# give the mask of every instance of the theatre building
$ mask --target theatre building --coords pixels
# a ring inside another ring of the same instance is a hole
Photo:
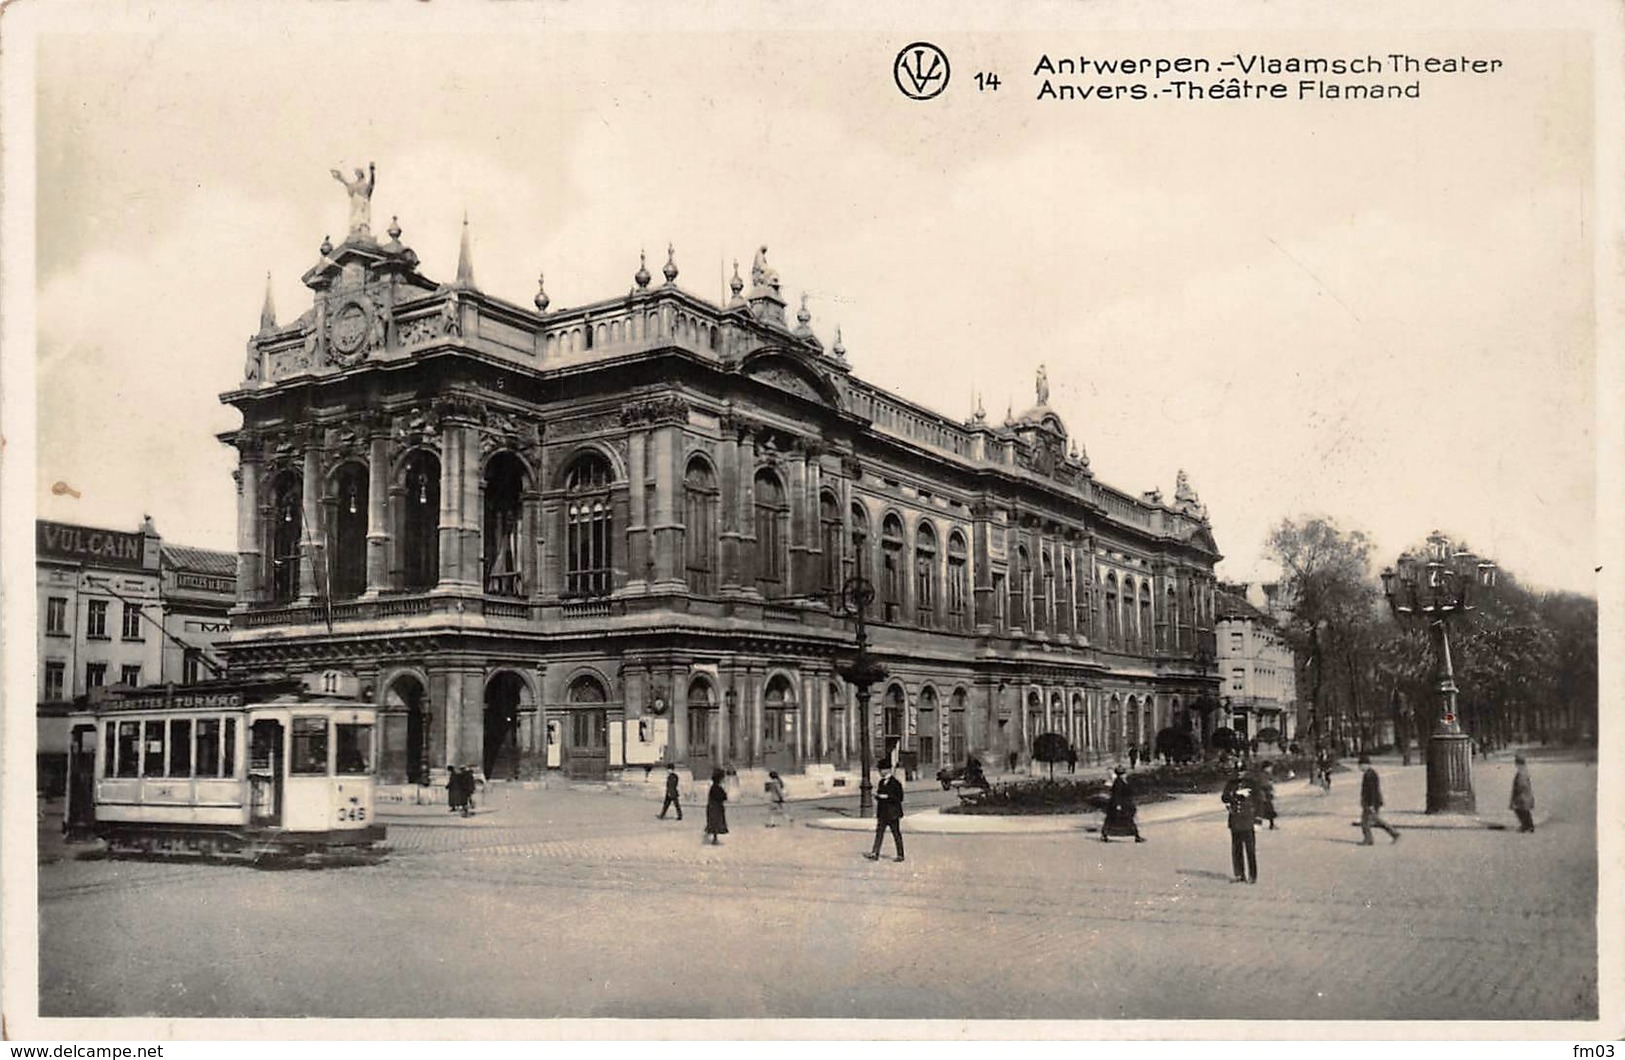
[[[1212,633],[1216,549],[1205,510],[1181,476],[1174,500],[1107,487],[1053,409],[1041,368],[1033,407],[997,426],[980,413],[959,422],[878,389],[855,376],[837,332],[828,348],[813,333],[805,306],[789,320],[779,279],[762,250],[723,306],[685,291],[670,251],[657,278],[640,261],[628,293],[572,308],[556,308],[539,288],[530,307],[496,299],[476,286],[466,235],[453,282],[428,280],[394,224],[380,243],[352,198],[352,231],[303,276],[313,301],[295,321],[278,323],[269,302],[247,347],[244,383],[221,398],[242,413],[242,427],[221,437],[240,451],[238,595],[225,652],[234,675],[278,670],[351,683],[380,706],[385,777],[418,778],[448,763],[478,764],[492,776],[532,776],[547,768],[594,779],[647,763],[785,770],[855,766],[860,732],[854,692],[838,675],[854,644],[854,624],[837,591],[854,574],[876,586],[866,625],[889,678],[873,689],[872,744],[928,769],[976,754],[1026,757],[1037,734],[1063,732],[1086,757],[1107,758],[1213,706],[1218,679]]]

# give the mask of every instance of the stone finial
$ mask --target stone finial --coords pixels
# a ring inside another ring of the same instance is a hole
[[[652,278],[646,267],[646,260],[645,253],[640,249],[640,265],[638,270],[633,277],[638,289],[642,290],[646,290]]]
[[[398,222],[398,216],[392,215],[390,227],[387,229],[387,233],[390,237],[392,242],[398,244],[402,234],[402,230]]]
[[[324,235],[324,239],[318,250],[324,257],[330,255],[334,249],[329,236]]]
[[[729,284],[731,293],[730,306],[743,302],[742,293],[745,284],[740,275],[738,262],[736,258],[733,263],[733,274]]]
[[[260,318],[260,329],[262,333],[275,329],[277,325],[272,293],[271,278],[271,273],[267,272],[265,295]]]
[[[674,260],[674,245],[668,242],[668,258],[662,271],[668,286],[674,285],[679,272]]]
[[[545,273],[538,273],[538,290],[533,300],[538,313],[545,313],[550,303],[550,297],[546,294],[544,285],[545,277]]]
[[[811,315],[807,305],[808,299],[808,295],[804,292],[801,296],[799,309],[796,318],[799,326],[798,330],[810,330],[810,325]]]
[[[838,324],[835,329],[834,343],[831,352],[835,359],[844,362],[846,359],[846,351],[843,343],[841,327]]]
[[[987,416],[981,394],[977,392],[975,409],[973,415],[973,421],[978,424],[982,424],[986,422]]]
[[[468,217],[465,209],[463,219],[455,286],[461,289],[474,289],[475,283],[471,260],[470,237]]]

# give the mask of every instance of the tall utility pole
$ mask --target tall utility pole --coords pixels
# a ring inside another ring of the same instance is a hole
[[[860,817],[873,816],[872,760],[869,713],[871,686],[886,679],[887,672],[869,652],[866,628],[866,613],[875,596],[872,584],[860,575],[848,578],[843,586],[840,603],[842,611],[853,616],[855,621],[855,651],[849,663],[839,669],[842,677],[854,686],[859,709],[861,774],[860,793]]]

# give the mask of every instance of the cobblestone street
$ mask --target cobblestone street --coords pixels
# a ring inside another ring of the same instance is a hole
[[[1588,1019],[1597,1016],[1595,765],[1539,759],[1534,768],[1542,825],[1533,836],[1480,828],[1430,828],[1420,814],[1424,770],[1379,762],[1402,843],[1357,847],[1357,774],[1342,774],[1329,797],[1298,781],[1281,784],[1281,828],[1259,833],[1260,883],[1232,885],[1223,813],[1215,795],[1155,804],[1141,811],[1148,843],[1101,843],[1093,833],[948,835],[909,833],[906,863],[863,861],[868,835],[803,827],[835,802],[797,803],[795,826],[766,829],[761,806],[734,805],[723,846],[700,844],[701,806],[682,823],[653,819],[658,803],[623,792],[493,790],[470,821],[429,808],[403,807],[388,818],[393,854],[378,866],[274,872],[220,864],[51,859],[41,867],[41,1015],[415,1017],[639,1017],[1447,1019]],[[1512,764],[1492,761],[1474,770],[1485,818],[1502,817]],[[919,791],[908,798],[916,815],[943,798]]]

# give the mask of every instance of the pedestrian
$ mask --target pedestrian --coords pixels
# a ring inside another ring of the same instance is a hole
[[[1019,758],[1018,752],[1013,750],[1008,753],[1007,759],[1008,765],[1008,771],[1014,773],[1016,770]]]
[[[1139,749],[1137,745],[1132,745],[1129,750],[1129,768],[1133,769],[1137,767],[1139,756]]]
[[[1510,807],[1518,818],[1520,824],[1519,833],[1531,833],[1535,831],[1532,813],[1535,804],[1531,781],[1528,773],[1526,760],[1522,754],[1514,756],[1516,769],[1512,789]]]
[[[784,792],[784,784],[777,771],[770,771],[765,787],[765,791],[768,798],[768,816],[765,827],[776,827],[780,819],[787,819]]]
[[[1126,776],[1126,769],[1119,764],[1114,770],[1114,777],[1109,794],[1105,817],[1101,829],[1102,842],[1108,842],[1111,835],[1132,835],[1137,843],[1146,841],[1137,828],[1137,808],[1134,802],[1132,790]]]
[[[723,785],[725,774],[721,768],[713,769],[711,785],[708,792],[705,827],[702,836],[702,843],[707,835],[713,845],[718,845],[720,841],[719,837],[729,831],[726,818],[725,804],[728,797]]]
[[[1323,747],[1317,752],[1315,771],[1315,778],[1322,790],[1322,794],[1329,794],[1331,786],[1331,772],[1332,760],[1329,751]]]
[[[461,800],[462,784],[460,774],[460,767],[453,765],[448,765],[448,774],[446,784],[448,807],[448,813],[457,813],[461,807]]]
[[[902,863],[905,859],[900,824],[903,814],[904,790],[890,765],[883,761],[880,766],[883,778],[876,790],[876,825],[873,848],[864,855],[870,861],[878,860],[885,833],[889,827],[894,840],[895,852],[894,861]]]
[[[1272,775],[1273,766],[1267,763],[1255,778],[1259,819],[1268,822],[1268,830],[1275,830],[1277,813],[1274,798],[1275,790]]]
[[[1258,788],[1253,780],[1247,776],[1243,766],[1238,762],[1233,776],[1227,783],[1220,798],[1228,808],[1228,827],[1231,839],[1233,882],[1257,883],[1256,829]]]
[[[680,798],[680,779],[677,773],[675,763],[668,763],[665,781],[665,793],[663,803],[657,818],[665,820],[668,809],[675,809],[677,822],[684,818]]]
[[[1394,843],[1399,841],[1401,835],[1381,818],[1380,813],[1383,802],[1379,776],[1372,766],[1369,756],[1361,754],[1358,763],[1364,774],[1361,791],[1361,826],[1363,838],[1360,845],[1373,845],[1372,828],[1379,827],[1388,833]]]
[[[469,816],[475,811],[475,803],[474,796],[477,785],[477,779],[473,765],[462,768],[462,782],[461,811],[464,818]]]
[[[1074,774],[1078,759],[1078,755],[1075,747],[1069,743],[1067,747],[1066,758],[1069,774]]]

